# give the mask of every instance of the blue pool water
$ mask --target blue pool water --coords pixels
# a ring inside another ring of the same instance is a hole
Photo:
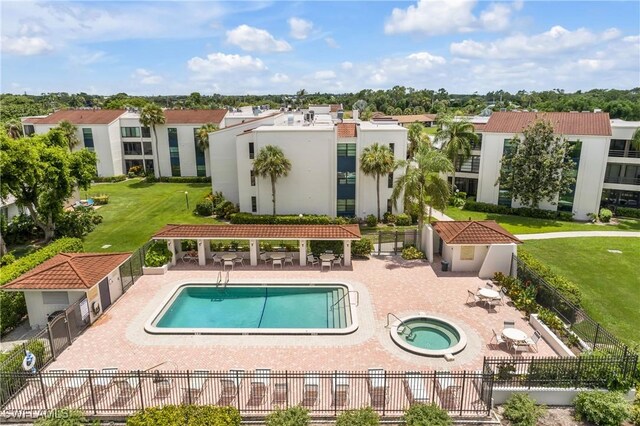
[[[234,286],[223,289],[212,286],[189,286],[182,287],[167,309],[165,309],[154,325],[159,328],[236,328],[259,329],[269,328],[273,329],[292,328],[320,329],[345,328],[348,324],[345,302],[349,297],[340,300],[347,290],[342,286],[327,287],[306,286],[302,287],[247,286],[239,287]]]

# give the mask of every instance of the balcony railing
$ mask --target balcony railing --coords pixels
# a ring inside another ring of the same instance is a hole
[[[625,150],[616,150],[610,149],[608,155],[610,157],[619,157],[636,158],[640,158],[640,151],[631,150],[626,153],[625,154]]]
[[[613,176],[605,176],[604,181],[606,183],[622,184],[633,185],[640,185],[640,178],[627,177]]]

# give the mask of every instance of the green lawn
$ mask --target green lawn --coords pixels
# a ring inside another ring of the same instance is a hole
[[[103,217],[103,222],[91,233],[86,237],[84,245],[85,251],[99,252],[104,251],[129,251],[138,248],[163,226],[169,223],[215,223],[213,219],[196,216],[192,212],[197,202],[201,200],[212,188],[209,184],[147,183],[137,179],[111,184],[94,184],[88,192],[89,195],[106,194],[110,195],[109,204],[100,207],[98,211]],[[190,207],[187,211],[185,191],[188,193]],[[108,248],[102,249],[102,245],[112,245]]]
[[[448,216],[455,220],[492,220],[497,222],[510,232],[514,234],[523,234],[574,231],[640,231],[640,220],[634,219],[621,219],[619,224],[607,226],[581,222],[569,222],[532,218],[510,215],[505,215],[463,210],[449,206],[444,213]]]
[[[640,334],[637,327],[640,322],[640,272],[638,264],[640,249],[640,238],[608,237],[587,237],[583,238],[574,238],[525,241],[523,248],[543,262],[555,271],[576,283],[582,291],[584,308],[593,319],[603,324],[606,329],[629,344],[640,344]],[[608,250],[621,250],[621,254],[608,252]]]

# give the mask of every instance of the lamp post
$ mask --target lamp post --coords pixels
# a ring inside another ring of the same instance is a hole
[[[188,211],[189,209],[189,200],[188,193],[189,192],[185,191],[186,205]]]

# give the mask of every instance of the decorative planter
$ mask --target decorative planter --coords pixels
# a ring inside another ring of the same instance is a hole
[[[164,275],[168,270],[168,264],[166,264],[160,267],[144,267],[144,265],[142,269],[143,271],[143,275]]]
[[[566,346],[554,332],[541,321],[539,319],[537,314],[531,314],[530,317],[530,323],[534,329],[538,331],[541,335],[545,342],[555,350],[559,355],[564,356],[575,357],[576,355],[572,352],[570,348]]]

